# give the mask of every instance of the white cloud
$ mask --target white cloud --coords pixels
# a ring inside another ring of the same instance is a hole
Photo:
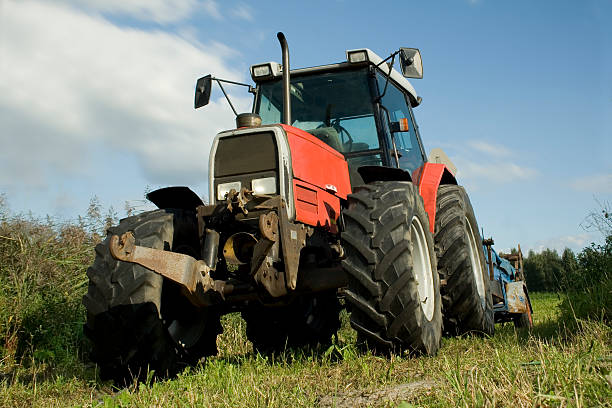
[[[217,18],[218,12],[215,6],[211,8],[207,3],[215,3],[211,1],[206,1],[200,5],[197,0],[80,0],[76,2],[73,0],[55,0],[56,2],[65,4],[85,10],[107,14],[128,16],[135,19],[143,21],[153,21],[161,24],[170,23],[182,20],[191,15],[198,7],[198,5],[202,6],[212,17]]]
[[[465,145],[437,143],[446,149],[449,156],[458,169],[457,176],[462,183],[473,189],[480,189],[485,186],[490,189],[492,181],[498,187],[503,185],[521,181],[537,176],[538,172],[515,158],[520,156],[507,147],[500,144],[495,144],[481,140],[470,140]]]
[[[205,0],[201,5],[207,13],[210,16],[218,20],[220,20],[223,18],[221,12],[219,11],[219,7],[216,1],[214,0]]]
[[[570,181],[570,186],[574,189],[578,191],[588,192],[595,194],[612,193],[612,174],[595,174],[576,178]]]
[[[561,255],[565,248],[569,248],[576,252],[578,252],[595,240],[595,235],[588,233],[581,233],[581,234],[552,237],[544,240],[537,241],[529,248],[523,250],[525,256],[530,249],[536,252],[541,252],[546,249],[554,249]]]
[[[252,21],[253,19],[253,10],[248,5],[243,3],[240,3],[234,7],[231,11],[232,16],[236,17],[236,18],[248,21]]]
[[[503,184],[515,182],[527,179],[534,177],[537,173],[534,169],[528,168],[509,161],[495,161],[485,160],[477,161],[478,159],[469,160],[464,158],[458,158],[456,164],[458,168],[458,176],[470,180],[479,180],[490,181],[499,184]]]
[[[497,144],[493,144],[480,140],[472,140],[468,142],[469,146],[476,150],[480,152],[491,156],[500,157],[507,157],[512,155],[512,151],[504,146]]]
[[[41,188],[49,184],[50,177],[65,174],[79,174],[106,169],[111,177],[121,177],[121,166],[114,168],[96,153],[102,148],[120,152],[129,160],[139,163],[147,180],[153,184],[176,183],[186,184],[206,180],[208,152],[212,138],[217,131],[233,126],[233,115],[224,100],[212,100],[209,106],[196,112],[193,108],[194,81],[200,76],[209,73],[240,81],[244,76],[229,68],[223,55],[231,55],[232,51],[218,44],[208,46],[188,41],[176,35],[161,31],[144,31],[132,28],[119,28],[102,17],[88,15],[78,10],[55,4],[28,1],[18,2],[4,1],[0,22],[0,146],[0,186],[23,185]],[[239,98],[233,97],[233,103],[248,111],[250,96],[245,92]]]

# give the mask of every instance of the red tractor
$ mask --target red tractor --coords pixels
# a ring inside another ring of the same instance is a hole
[[[438,350],[442,333],[493,332],[494,319],[485,260],[477,223],[466,191],[457,184],[454,167],[439,148],[427,159],[412,111],[422,101],[406,78],[422,78],[420,51],[403,47],[384,60],[368,49],[348,50],[344,62],[290,71],[287,41],[279,32],[284,64],[270,63],[251,66],[254,100],[252,113],[237,115],[237,128],[216,134],[209,157],[209,205],[186,187],[170,187],[151,192],[147,197],[160,209],[121,220],[119,225],[109,229],[107,239],[96,247],[95,263],[88,269],[89,289],[83,300],[88,312],[85,332],[93,344],[93,359],[100,365],[102,377],[123,381],[155,370],[156,375],[171,375],[183,366],[216,353],[216,336],[221,332],[220,315],[240,311],[247,324],[247,335],[256,350],[273,351],[289,347],[329,343],[338,329],[340,308],[346,307],[360,343],[374,349],[434,354]],[[212,83],[231,82],[208,76],[197,81],[195,108],[208,104]],[[402,74],[392,67],[398,57]]]

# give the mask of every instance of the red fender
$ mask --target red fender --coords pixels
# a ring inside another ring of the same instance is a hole
[[[420,176],[419,184],[419,192],[423,199],[425,210],[429,216],[430,228],[432,234],[434,233],[435,225],[437,191],[442,179],[442,178],[446,171],[456,185],[456,181],[453,174],[444,164],[438,163],[430,163],[428,162],[423,165]]]

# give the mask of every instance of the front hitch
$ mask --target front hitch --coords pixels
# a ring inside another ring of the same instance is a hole
[[[121,261],[138,264],[159,274],[179,284],[184,288],[189,299],[196,306],[207,306],[215,303],[214,298],[228,294],[233,289],[223,281],[215,280],[210,275],[211,268],[205,262],[183,254],[135,245],[135,238],[132,232],[127,232],[120,236],[114,235],[110,237],[109,249],[112,256]]]

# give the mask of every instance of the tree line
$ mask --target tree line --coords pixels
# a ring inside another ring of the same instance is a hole
[[[546,249],[537,254],[531,249],[524,261],[524,269],[528,287],[530,291],[565,291],[591,287],[604,282],[609,279],[612,271],[612,235],[608,235],[603,246],[593,243],[576,254],[567,247],[560,256],[555,249]]]

